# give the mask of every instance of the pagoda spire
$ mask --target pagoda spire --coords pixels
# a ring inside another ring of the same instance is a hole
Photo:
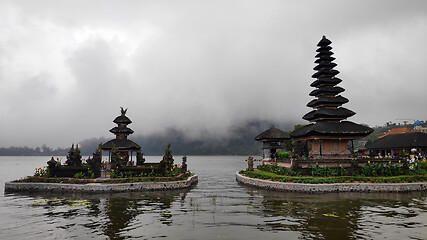
[[[131,123],[133,122],[126,116],[127,109],[124,109],[122,106],[121,108],[121,115],[115,118],[113,122],[117,124],[117,127],[110,129],[110,132],[116,135],[116,139],[127,139],[127,136],[133,133],[134,131],[126,126]]]
[[[316,88],[308,95],[316,97],[306,105],[314,109],[303,116],[303,119],[310,121],[311,123],[295,130],[290,134],[295,140],[306,147],[311,146],[311,149],[307,149],[306,156],[313,157],[325,157],[330,159],[343,158],[348,158],[354,150],[347,147],[353,145],[352,140],[365,137],[371,133],[373,129],[363,125],[344,120],[354,115],[356,113],[341,106],[349,101],[348,99],[340,95],[345,90],[341,87],[337,86],[342,80],[335,76],[340,72],[334,68],[338,65],[335,64],[330,40],[323,36],[317,45],[318,46],[315,63],[318,64],[314,67],[315,73],[311,76],[316,79],[310,86]]]
[[[334,54],[330,45],[332,42],[324,36],[323,36],[317,45],[318,47],[316,56],[317,60],[314,62],[318,64],[313,69],[317,71],[311,77],[316,79],[310,86],[317,88],[308,95],[316,97],[316,98],[308,103],[307,106],[315,109],[303,116],[303,119],[313,122],[323,121],[338,122],[354,115],[355,115],[355,112],[341,106],[349,101],[348,99],[340,95],[339,94],[345,91],[342,87],[337,86],[342,80],[336,77],[336,76],[340,71],[333,69],[338,65],[332,61],[336,60],[332,55]]]

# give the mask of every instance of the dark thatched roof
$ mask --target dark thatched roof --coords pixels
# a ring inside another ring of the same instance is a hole
[[[124,134],[128,135],[133,133],[135,132],[131,129],[127,127],[115,127],[111,129],[110,128],[110,132],[116,135],[119,134]]]
[[[316,56],[317,60],[314,62],[318,64],[314,69],[318,71],[312,75],[312,78],[317,78],[310,86],[317,88],[308,94],[317,98],[308,103],[307,106],[315,109],[304,115],[303,119],[317,123],[310,124],[294,131],[290,135],[294,138],[300,139],[323,138],[343,138],[354,139],[363,137],[369,135],[374,129],[348,121],[340,121],[352,116],[356,113],[340,106],[348,102],[348,99],[339,95],[337,95],[345,91],[342,87],[337,86],[342,80],[334,76],[341,72],[334,69],[338,64],[331,62],[336,59],[333,56],[332,47],[329,46],[332,42],[323,36],[319,43]]]
[[[329,105],[327,106],[336,105],[341,105],[349,102],[350,101],[346,98],[339,95],[338,96],[332,97],[319,97],[318,99],[314,99],[307,104],[308,107],[317,107],[321,105]]]
[[[373,132],[373,129],[365,126],[348,121],[342,121],[338,123],[332,123],[324,121],[319,121],[314,124],[310,124],[294,131],[290,135],[291,137],[296,138],[315,136],[320,136],[343,137],[363,137],[368,135]]]
[[[132,123],[132,122],[128,117],[124,115],[119,115],[121,116],[116,117],[113,122],[117,124],[127,124],[125,125]]]
[[[329,56],[322,56],[316,60],[315,59],[315,63],[327,62],[331,62],[336,59],[336,58]]]
[[[365,148],[369,149],[382,149],[405,148],[415,148],[420,147],[424,148],[427,147],[427,133],[417,132],[410,132],[412,133],[396,134],[391,134],[377,140],[371,143]]]
[[[317,65],[312,69],[317,70],[319,70],[323,68],[331,69],[337,66],[337,64],[332,62],[323,62]]]
[[[321,46],[323,47],[319,47],[316,51],[316,52],[327,51],[332,49],[332,47],[328,46]]]
[[[323,108],[316,110],[314,110],[304,115],[302,118],[309,121],[317,119],[327,118],[330,119],[335,119],[339,118],[341,119],[345,119],[354,115],[356,113],[344,107],[340,107],[336,109],[331,109]]]
[[[310,86],[313,87],[318,87],[322,85],[333,85],[331,86],[338,84],[343,81],[339,78],[335,77],[331,78],[320,78],[314,81]]]
[[[113,144],[119,150],[124,151],[128,150],[129,151],[135,151],[141,149],[141,146],[130,140],[126,139],[114,139],[107,142],[101,146],[102,150],[109,151],[111,150]]]
[[[330,56],[334,54],[332,51],[326,50],[320,50],[316,56],[314,57],[319,58],[322,56]]]
[[[333,70],[327,69],[322,69],[318,71],[312,75],[312,78],[319,78],[323,76],[323,77],[328,76],[332,76],[332,77],[340,73],[338,70],[331,69]]]
[[[273,127],[271,127],[271,128],[263,132],[255,137],[255,140],[258,141],[281,141],[285,140],[290,139],[290,135],[283,131],[277,128]]]
[[[336,87],[338,86],[332,87],[327,86],[323,86],[319,88],[312,91],[309,95],[312,96],[317,96],[323,94],[329,94],[336,95],[345,91],[342,87]]]
[[[323,46],[327,46],[331,44],[332,42],[329,40],[324,36],[322,38],[317,45],[317,46],[321,47]]]

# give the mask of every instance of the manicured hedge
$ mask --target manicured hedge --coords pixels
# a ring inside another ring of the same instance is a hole
[[[140,177],[118,178],[113,178],[101,181],[103,183],[107,183],[111,184],[118,183],[123,183],[146,182],[165,182],[185,180],[194,174],[187,172],[177,176],[171,177]],[[67,178],[61,177],[63,178],[55,177],[57,178],[39,177],[29,177],[19,180],[13,182],[23,182],[46,183],[57,183],[78,184],[82,184],[93,183],[97,182],[96,179],[85,179]]]
[[[88,171],[89,171],[89,166],[87,165],[83,165],[79,166],[59,166],[49,167],[49,176],[52,177],[73,177],[78,173],[82,173],[88,176],[90,175]]]
[[[249,171],[245,171],[241,170],[240,173],[248,177],[269,180],[282,182],[305,183],[310,183],[314,184],[323,183],[349,183],[353,182],[376,183],[391,183],[414,182],[427,182],[427,175],[404,175],[400,176],[380,177],[351,176],[324,177],[300,176],[288,176],[278,175],[274,173],[261,171],[255,171],[257,172]]]
[[[126,175],[135,176],[150,175],[148,174],[155,175],[162,174],[164,171],[165,170],[161,168],[160,163],[145,163],[141,166],[132,166],[122,167],[118,169],[117,168],[118,173],[125,173]]]

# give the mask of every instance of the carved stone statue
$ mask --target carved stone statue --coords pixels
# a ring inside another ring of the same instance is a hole
[[[54,160],[53,156],[50,160],[50,161],[47,162],[49,168],[50,167],[55,167],[57,164],[58,163]]]
[[[249,156],[247,161],[248,163],[248,171],[254,171],[254,166],[253,168],[254,162],[254,160],[252,156]]]
[[[182,172],[187,172],[187,156],[183,156],[182,159]]]

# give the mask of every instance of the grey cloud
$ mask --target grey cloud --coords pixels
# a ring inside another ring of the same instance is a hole
[[[3,1],[0,5],[0,20],[10,23],[8,34],[0,28],[0,49],[8,55],[8,62],[0,58],[0,86],[12,89],[0,96],[1,106],[0,130],[3,134],[0,140],[0,146],[19,145],[37,145],[41,142],[56,146],[65,146],[86,138],[111,135],[107,132],[113,125],[112,121],[122,106],[129,108],[128,114],[134,123],[130,126],[137,133],[148,134],[174,128],[186,131],[191,139],[209,136],[219,138],[226,136],[229,128],[248,120],[255,119],[289,123],[306,123],[300,117],[311,110],[304,105],[309,103],[316,45],[323,34],[330,38],[345,90],[343,95],[351,101],[345,106],[357,112],[352,121],[376,125],[398,118],[407,117],[427,120],[423,105],[427,101],[425,76],[426,46],[423,42],[426,36],[427,16],[427,5],[425,1],[171,1],[123,1],[119,2],[91,1],[39,1],[35,2]],[[27,56],[47,62],[44,69],[22,60],[26,54],[13,55],[24,46],[30,50],[51,44],[45,59],[29,52]],[[21,73],[29,70],[44,73],[32,80],[34,86],[17,84],[11,78],[21,83],[29,82],[33,78]],[[34,42],[17,34],[10,34],[10,29],[33,35]],[[22,126],[19,136],[2,126]],[[51,29],[49,36],[38,36],[36,27],[41,27],[44,33]],[[9,109],[25,109],[25,118]],[[29,102],[38,108],[27,107],[19,102]],[[21,95],[21,100],[10,96]]]

